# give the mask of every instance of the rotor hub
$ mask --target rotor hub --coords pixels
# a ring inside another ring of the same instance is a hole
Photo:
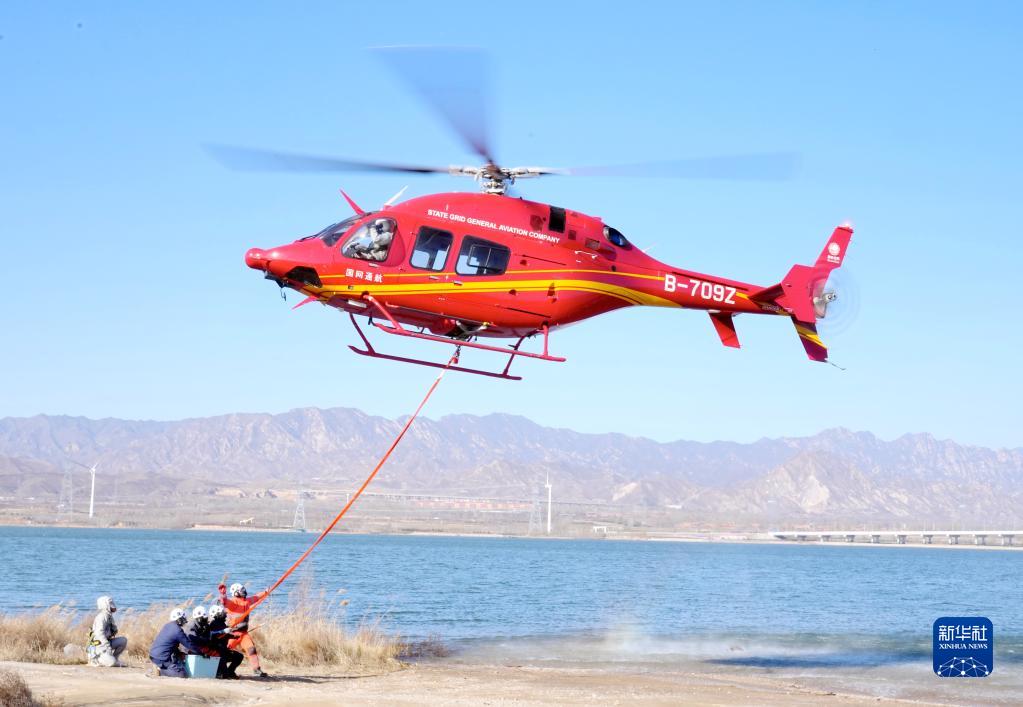
[[[837,293],[833,291],[824,291],[813,298],[813,303],[816,315],[818,319],[824,319],[827,315],[828,305],[838,299]]]
[[[504,195],[510,185],[514,184],[517,179],[537,177],[547,174],[558,174],[559,170],[540,167],[516,167],[508,168],[502,167],[492,162],[489,162],[479,167],[453,165],[447,169],[449,175],[471,177],[480,184],[480,192],[497,195]]]

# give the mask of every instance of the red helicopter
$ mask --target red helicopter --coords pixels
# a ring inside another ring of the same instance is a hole
[[[484,161],[480,167],[431,167],[387,164],[224,147],[208,148],[230,167],[299,171],[341,171],[435,173],[474,177],[480,184],[480,193],[439,193],[395,203],[403,190],[377,211],[366,211],[341,192],[355,214],[316,233],[275,248],[247,250],[245,262],[279,285],[307,295],[296,307],[315,301],[347,312],[366,348],[349,347],[360,355],[436,367],[446,364],[377,352],[355,317],[368,317],[371,325],[384,333],[430,342],[482,350],[508,356],[502,370],[484,370],[454,365],[450,369],[518,381],[508,370],[517,357],[564,362],[548,351],[551,330],[630,305],[704,310],[724,346],[740,347],[733,318],[738,314],[765,314],[790,318],[810,360],[825,362],[829,353],[817,333],[817,320],[825,318],[837,295],[826,286],[833,271],[841,266],[852,237],[851,226],[836,227],[813,265],[794,265],[778,283],[765,286],[700,273],[662,263],[636,247],[624,234],[593,215],[508,195],[508,187],[518,180],[549,175],[628,175],[771,179],[784,177],[794,166],[791,154],[752,155],[581,169],[501,166],[493,157],[486,138],[485,61],[477,51],[391,48],[379,54],[439,113]],[[525,339],[542,336],[541,352],[522,350]],[[508,339],[514,342],[503,346],[489,339]]]

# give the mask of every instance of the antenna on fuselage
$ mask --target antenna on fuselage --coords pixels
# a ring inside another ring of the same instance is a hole
[[[383,204],[382,208],[386,209],[393,205],[404,193],[407,190],[408,186],[404,186],[395,194]]]

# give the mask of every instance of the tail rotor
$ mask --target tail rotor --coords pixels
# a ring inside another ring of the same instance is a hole
[[[812,299],[818,331],[830,338],[845,332],[853,325],[858,316],[860,308],[860,291],[854,276],[846,269],[832,271],[813,285]]]

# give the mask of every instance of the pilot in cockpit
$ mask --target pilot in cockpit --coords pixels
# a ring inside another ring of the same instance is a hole
[[[369,260],[382,261],[386,259],[394,236],[393,229],[393,222],[389,219],[379,219],[370,225],[369,233],[370,240],[365,257]]]

